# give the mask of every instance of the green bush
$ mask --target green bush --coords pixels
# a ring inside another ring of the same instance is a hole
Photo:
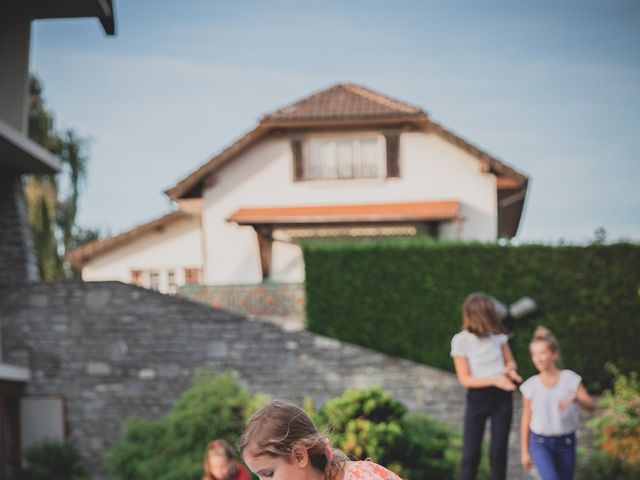
[[[512,346],[522,374],[526,377],[536,373],[528,355],[528,344],[535,326],[541,323],[553,330],[560,340],[566,365],[582,374],[589,389],[596,392],[610,384],[602,365],[609,360],[614,361],[623,372],[640,371],[640,357],[636,352],[636,340],[640,334],[640,246],[633,244],[593,245],[584,247],[529,245],[515,247],[492,244],[435,242],[418,239],[388,239],[383,241],[358,243],[343,241],[308,243],[303,246],[305,266],[308,330],[443,369],[453,370],[449,353],[451,337],[461,328],[461,304],[468,294],[475,291],[484,291],[509,304],[524,296],[532,296],[541,308],[537,316],[516,323]]]
[[[193,387],[186,391],[165,417],[155,421],[142,420],[133,418],[127,421],[121,440],[109,453],[106,460],[107,465],[114,480],[195,480],[201,478],[203,452],[209,441],[220,437],[234,445],[243,429],[249,414],[256,410],[257,405],[265,399],[252,394],[240,387],[231,373],[223,373],[214,378],[205,372],[200,372],[196,377]]]
[[[354,459],[363,459],[370,458],[399,474],[405,480],[450,479],[457,478],[459,471],[461,441],[458,433],[425,415],[407,412],[406,408],[400,403],[394,400],[380,388],[371,388],[362,390],[349,390],[339,397],[330,400],[317,412],[307,404],[307,409],[319,426],[331,432],[332,444]],[[488,478],[486,465],[483,465],[479,479]]]
[[[84,480],[88,478],[79,453],[73,444],[49,440],[45,440],[27,449],[24,454],[25,469],[20,472],[18,476],[18,480]]]
[[[605,391],[600,402],[602,409],[599,415],[590,420],[587,425],[591,433],[594,448],[588,457],[588,461],[581,469],[581,478],[595,480],[613,478],[623,480],[640,479],[640,382],[636,371],[624,376],[613,364],[608,364],[607,368],[614,376],[613,389]]]

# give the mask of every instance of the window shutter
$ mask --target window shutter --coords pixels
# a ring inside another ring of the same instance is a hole
[[[294,181],[299,181],[303,180],[304,174],[302,152],[302,140],[299,138],[292,138],[291,143],[293,162],[294,177]]]
[[[400,177],[399,162],[399,148],[400,132],[385,133],[386,153],[387,177]]]

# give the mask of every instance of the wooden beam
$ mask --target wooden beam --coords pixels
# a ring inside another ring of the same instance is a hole
[[[262,225],[258,226],[254,226],[257,236],[259,250],[262,275],[262,280],[269,280],[272,260],[272,254],[273,232],[271,225]]]

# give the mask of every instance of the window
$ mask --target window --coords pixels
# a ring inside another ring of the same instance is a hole
[[[367,136],[369,137],[351,138],[347,137],[339,138],[317,138],[307,141],[306,158],[306,178],[311,180],[322,179],[343,179],[366,178],[377,178],[385,176],[386,172],[385,165],[384,142],[382,136]]]
[[[150,288],[154,290],[159,290],[159,284],[160,276],[158,272],[156,271],[151,271],[149,274],[149,278]]]
[[[185,284],[189,285],[190,284],[196,284],[200,283],[200,269],[196,268],[185,268],[184,270],[185,280]]]
[[[143,271],[141,270],[131,270],[130,272],[131,280],[131,284],[139,286],[143,286]]]
[[[172,294],[176,292],[175,271],[170,269],[167,273],[167,278],[168,292]]]

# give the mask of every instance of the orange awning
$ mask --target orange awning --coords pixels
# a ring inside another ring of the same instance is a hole
[[[433,201],[406,203],[321,205],[311,206],[242,208],[231,215],[227,220],[242,225],[255,225],[262,224],[279,225],[302,224],[366,223],[442,221],[455,220],[459,215],[459,202],[454,200]]]

